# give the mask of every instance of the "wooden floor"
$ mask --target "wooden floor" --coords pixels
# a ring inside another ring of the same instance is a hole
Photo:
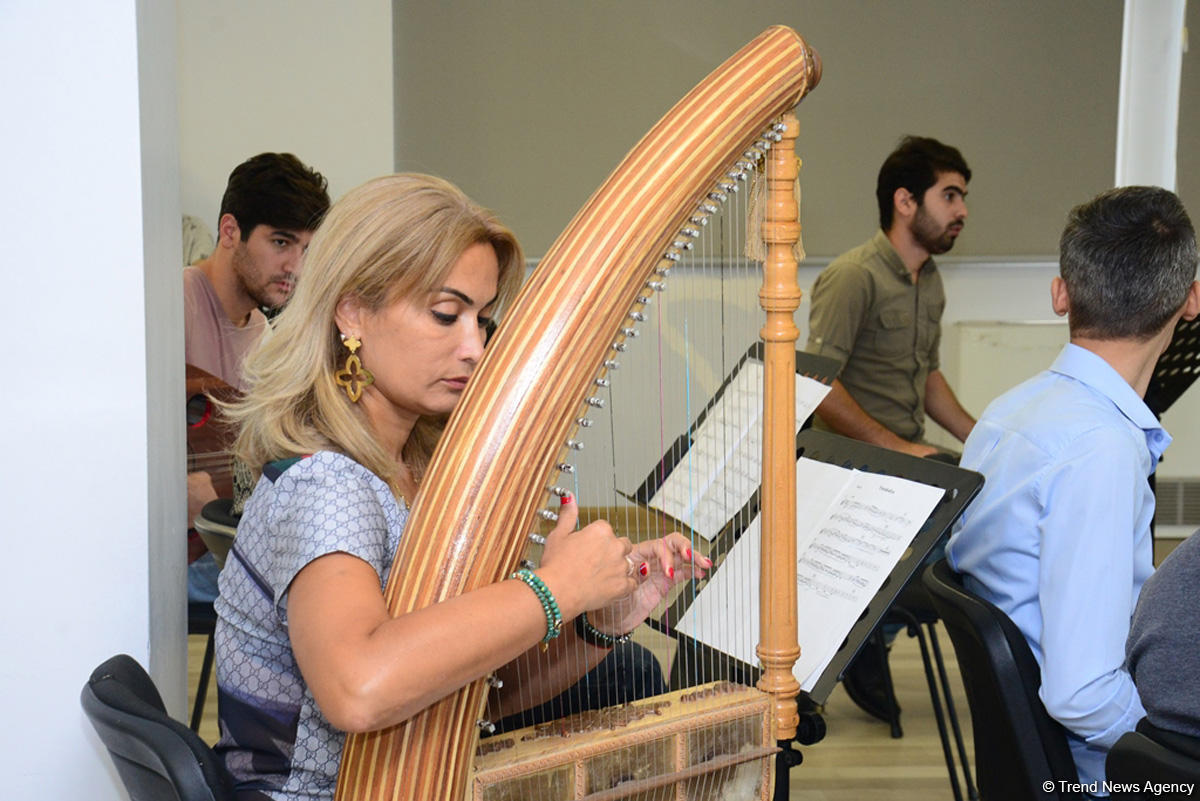
[[[890,660],[902,713],[903,738],[891,739],[887,725],[865,715],[849,700],[839,686],[829,700],[824,711],[829,733],[821,743],[803,749],[804,763],[792,771],[790,798],[799,801],[930,801],[953,798],[933,715],[917,641],[901,633],[895,642]],[[950,673],[968,752],[972,753],[969,716],[948,637],[939,628],[939,637]],[[210,744],[217,739],[215,681],[210,686],[200,733]],[[203,637],[189,637],[189,693],[194,693],[204,647]]]
[[[901,710],[902,738],[892,740],[888,726],[867,715],[849,700],[839,685],[826,704],[824,716],[828,731],[825,740],[811,747],[802,747],[804,763],[792,771],[790,798],[796,801],[934,801],[954,798],[937,730],[917,640],[902,632],[896,639],[889,659]],[[939,625],[937,632],[947,669],[968,756],[974,769],[970,716],[948,635]]]

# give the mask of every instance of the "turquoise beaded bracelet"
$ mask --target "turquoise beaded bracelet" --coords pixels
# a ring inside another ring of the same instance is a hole
[[[543,646],[556,637],[561,633],[563,622],[562,616],[553,594],[537,574],[527,568],[522,568],[513,573],[510,577],[521,581],[532,589],[542,606],[546,619],[546,635],[541,641]]]

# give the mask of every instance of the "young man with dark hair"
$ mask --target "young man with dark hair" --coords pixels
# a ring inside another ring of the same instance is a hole
[[[815,426],[890,449],[924,457],[939,451],[924,441],[926,413],[960,440],[964,441],[975,421],[962,407],[939,369],[940,323],[945,304],[943,285],[932,256],[950,251],[965,223],[967,185],[972,173],[959,151],[932,138],[907,136],[886,159],[878,172],[876,192],[881,227],[869,241],[835,259],[818,277],[812,289],[807,352],[836,358],[843,367],[816,413]],[[870,714],[885,721],[891,718],[891,706],[877,649],[864,648],[845,672],[842,683],[852,701]],[[898,627],[884,629],[890,643]]]
[[[933,455],[938,449],[923,442],[926,413],[962,441],[975,422],[958,401],[939,369],[940,322],[945,304],[944,288],[932,256],[950,251],[965,223],[967,185],[972,173],[958,150],[927,137],[905,137],[879,170],[876,193],[881,228],[867,243],[836,258],[818,277],[812,289],[807,351],[837,359],[843,366],[829,394],[817,410],[816,425],[856,439],[919,456]]]
[[[184,270],[185,334],[185,360],[237,389],[242,389],[241,367],[244,356],[266,331],[268,321],[261,310],[282,307],[300,275],[304,252],[314,231],[330,205],[326,179],[291,154],[262,153],[238,165],[231,173],[220,205],[215,252]],[[217,566],[194,533],[189,541],[189,601],[212,600],[216,595]],[[206,503],[218,497],[210,475],[204,471],[188,475],[188,522],[192,521]]]
[[[216,248],[209,257],[184,270],[185,302],[185,361],[220,378],[230,386],[241,388],[241,358],[265,331],[266,319],[260,309],[282,307],[299,277],[304,250],[330,203],[325,179],[290,154],[263,153],[240,164],[232,171],[220,206]]]
[[[1143,401],[1156,361],[1169,344],[1177,322],[1200,313],[1200,285],[1196,284],[1197,249],[1193,227],[1176,195],[1158,187],[1126,187],[1109,191],[1071,211],[1060,244],[1060,274],[1050,284],[1053,311],[1068,317],[1070,340],[1050,368],[992,401],[966,441],[961,464],[986,476],[984,488],[966,511],[946,550],[951,567],[965,575],[966,586],[1006,612],[1026,637],[1042,671],[1041,697],[1048,712],[1066,728],[1081,781],[1102,792],[1106,751],[1146,713],[1124,662],[1131,617],[1143,583],[1153,570],[1150,525],[1156,504],[1147,480],[1171,438]]]

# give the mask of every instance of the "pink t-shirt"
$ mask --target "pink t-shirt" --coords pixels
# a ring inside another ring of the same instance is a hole
[[[185,335],[185,361],[218,377],[239,390],[244,389],[241,369],[244,356],[266,331],[267,319],[258,309],[252,311],[248,322],[242,327],[235,326],[225,314],[215,290],[202,270],[189,266],[184,269]]]

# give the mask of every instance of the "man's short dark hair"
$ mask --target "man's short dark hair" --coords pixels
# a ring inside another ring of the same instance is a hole
[[[876,192],[882,231],[887,231],[891,228],[894,217],[894,193],[899,188],[905,188],[916,198],[918,206],[922,204],[926,191],[937,182],[939,173],[959,172],[968,183],[971,178],[971,172],[960,152],[955,148],[928,137],[910,136],[903,137],[897,147],[887,158],[881,167],[878,175]]]
[[[1178,196],[1161,187],[1129,186],[1110,190],[1071,210],[1060,243],[1060,274],[1065,283],[1069,300],[1069,323],[1071,334],[1100,339],[1146,339],[1159,333],[1183,305],[1197,269],[1198,254],[1194,228]]]
[[[326,179],[321,174],[305,165],[291,153],[261,153],[238,165],[231,173],[221,203],[219,215],[231,214],[238,222],[242,241],[246,241],[256,226],[265,225],[284,230],[311,231],[317,227],[330,205]]]

